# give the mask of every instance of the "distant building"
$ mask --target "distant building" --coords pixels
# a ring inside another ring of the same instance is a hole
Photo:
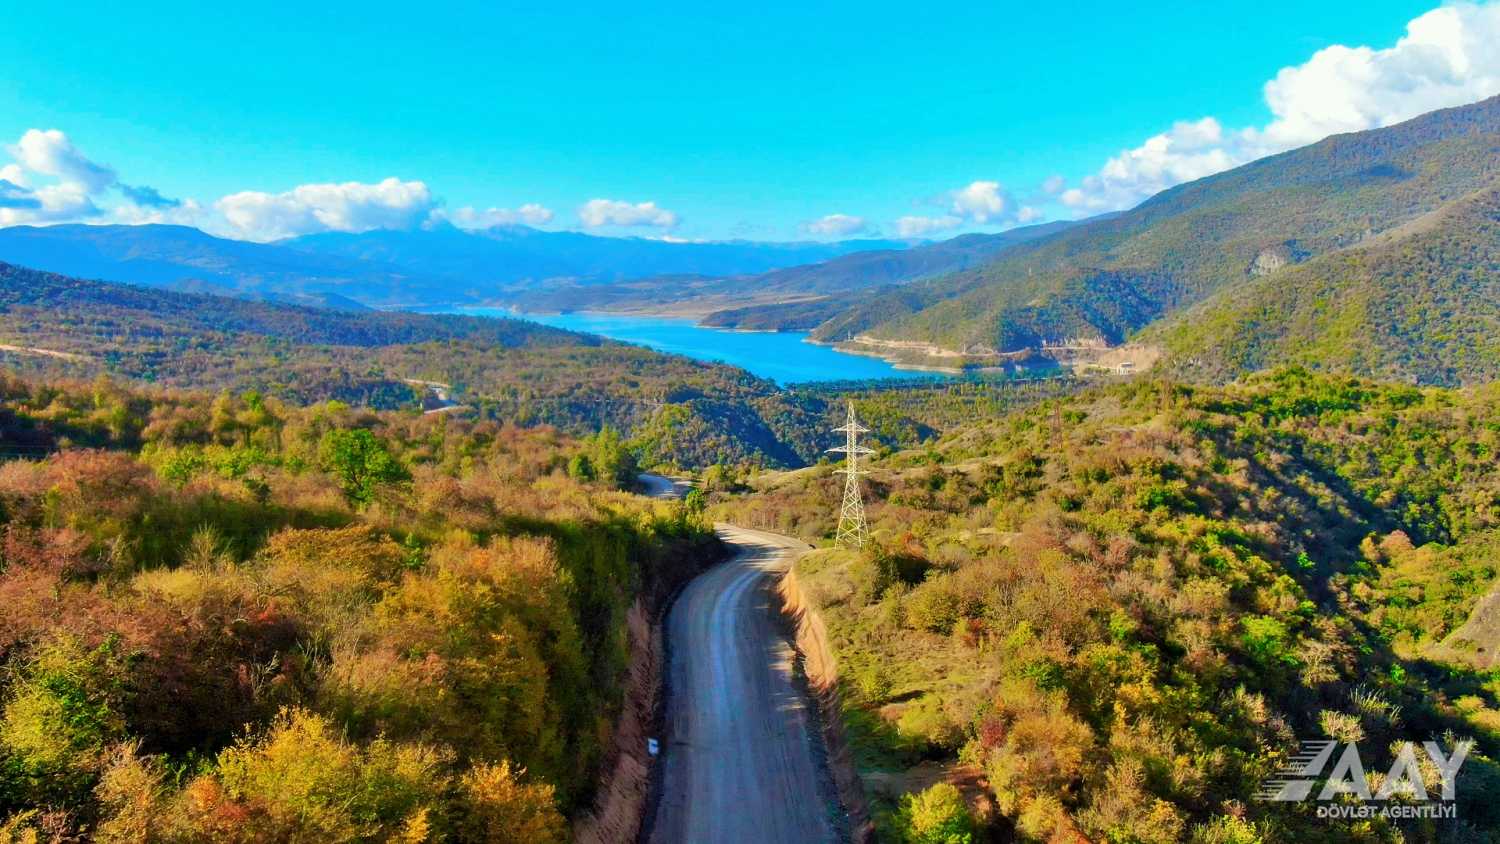
[[[1135,370],[1135,363],[1130,361],[1126,361],[1119,364],[1116,371],[1120,374],[1132,374]]]

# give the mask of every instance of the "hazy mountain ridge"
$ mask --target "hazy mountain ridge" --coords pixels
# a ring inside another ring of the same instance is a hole
[[[854,251],[898,248],[905,244],[894,241],[765,243],[734,241],[702,243],[597,236],[570,232],[546,232],[513,225],[473,233],[445,225],[410,231],[377,230],[358,234],[328,233],[266,244],[220,238],[186,226],[63,225],[46,227],[22,226],[0,229],[0,261],[67,275],[178,289],[210,290],[240,296],[347,306],[346,300],[369,306],[433,305],[487,301],[507,288],[556,281],[600,283],[665,273],[740,274],[817,261]]]
[[[889,287],[979,264],[1010,247],[1077,225],[1069,220],[1018,228],[994,234],[965,234],[948,240],[901,249],[873,247],[815,263],[800,264],[758,273],[715,278],[699,275],[653,277],[614,285],[521,291],[508,297],[508,301],[525,309],[553,311],[589,310],[688,311],[702,313],[705,325],[776,330],[808,329],[836,313],[845,303],[808,301],[850,291]]]
[[[827,243],[728,241],[690,242],[631,237],[604,237],[569,231],[550,232],[512,224],[467,232],[444,224],[411,231],[379,230],[357,234],[330,232],[281,241],[281,245],[307,253],[384,262],[434,276],[463,279],[472,284],[526,287],[554,280],[596,284],[668,274],[714,276],[762,272],[791,265],[820,261],[853,252],[904,249],[906,242],[882,240],[852,240]]]

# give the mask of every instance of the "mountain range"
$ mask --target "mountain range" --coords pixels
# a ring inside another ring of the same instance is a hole
[[[72,276],[334,307],[424,306],[492,301],[504,291],[561,284],[597,284],[668,273],[735,275],[816,262],[854,252],[903,249],[907,242],[882,240],[774,243],[744,241],[694,242],[602,237],[572,232],[547,232],[513,224],[472,232],[441,224],[409,231],[376,230],[357,234],[325,233],[264,244],[220,238],[189,227],[162,225],[96,225],[20,226],[0,229],[0,261]]]
[[[1493,185],[1500,174],[1500,97],[1471,105],[1435,112],[1387,128],[1342,135],[1164,191],[1128,212],[1082,224],[1009,249],[984,265],[913,284],[847,308],[818,326],[813,335],[831,340],[857,333],[890,340],[917,341],[971,353],[1010,351],[1075,338],[1119,343],[1160,318],[1184,318],[1178,310],[1218,294],[1251,286],[1269,288],[1280,273],[1327,273],[1339,263],[1314,259],[1356,250],[1379,262],[1397,254],[1372,248],[1426,217],[1428,226],[1469,232],[1482,213],[1431,214]],[[1459,256],[1446,256],[1409,282],[1422,285],[1471,269]]]
[[[813,339],[918,363],[980,366],[1063,348],[1146,347],[1167,371],[1216,381],[1284,362],[1425,383],[1459,384],[1500,378],[1500,268],[1500,97],[1369,131],[1340,135],[1163,191],[1131,210],[1080,221],[1051,223],[930,243],[860,240],[831,243],[676,242],[543,231],[512,225],[471,232],[444,225],[416,230],[317,234],[269,244],[232,241],[174,226],[66,226],[0,229],[0,261],[80,276],[337,308],[422,306],[488,302],[539,310],[589,309],[691,314],[711,326],[810,331]]]
[[[658,276],[610,285],[573,285],[515,291],[508,296],[509,303],[531,310],[563,311],[589,309],[649,311],[662,310],[696,313],[704,324],[722,327],[793,329],[811,327],[837,312],[841,292],[884,288],[983,264],[1011,246],[1032,241],[1078,224],[1067,220],[1016,228],[996,234],[966,234],[945,241],[902,248],[881,248],[851,253],[825,261],[727,277],[693,276]]]

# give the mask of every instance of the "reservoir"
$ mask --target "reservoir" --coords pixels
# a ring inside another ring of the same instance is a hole
[[[589,333],[674,354],[736,366],[783,385],[806,382],[895,378],[947,378],[941,373],[903,369],[876,358],[839,352],[830,347],[804,342],[808,332],[744,332],[698,326],[689,318],[590,313],[544,314],[518,314],[505,308],[469,307],[453,311],[459,313],[517,318],[568,330]]]

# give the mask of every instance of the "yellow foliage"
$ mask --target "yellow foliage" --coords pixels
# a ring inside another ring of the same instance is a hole
[[[461,826],[465,840],[490,844],[560,844],[567,840],[567,825],[555,807],[553,787],[543,784],[524,784],[520,780],[525,771],[515,769],[508,760],[495,764],[480,764],[462,777],[461,786],[464,817]]]

